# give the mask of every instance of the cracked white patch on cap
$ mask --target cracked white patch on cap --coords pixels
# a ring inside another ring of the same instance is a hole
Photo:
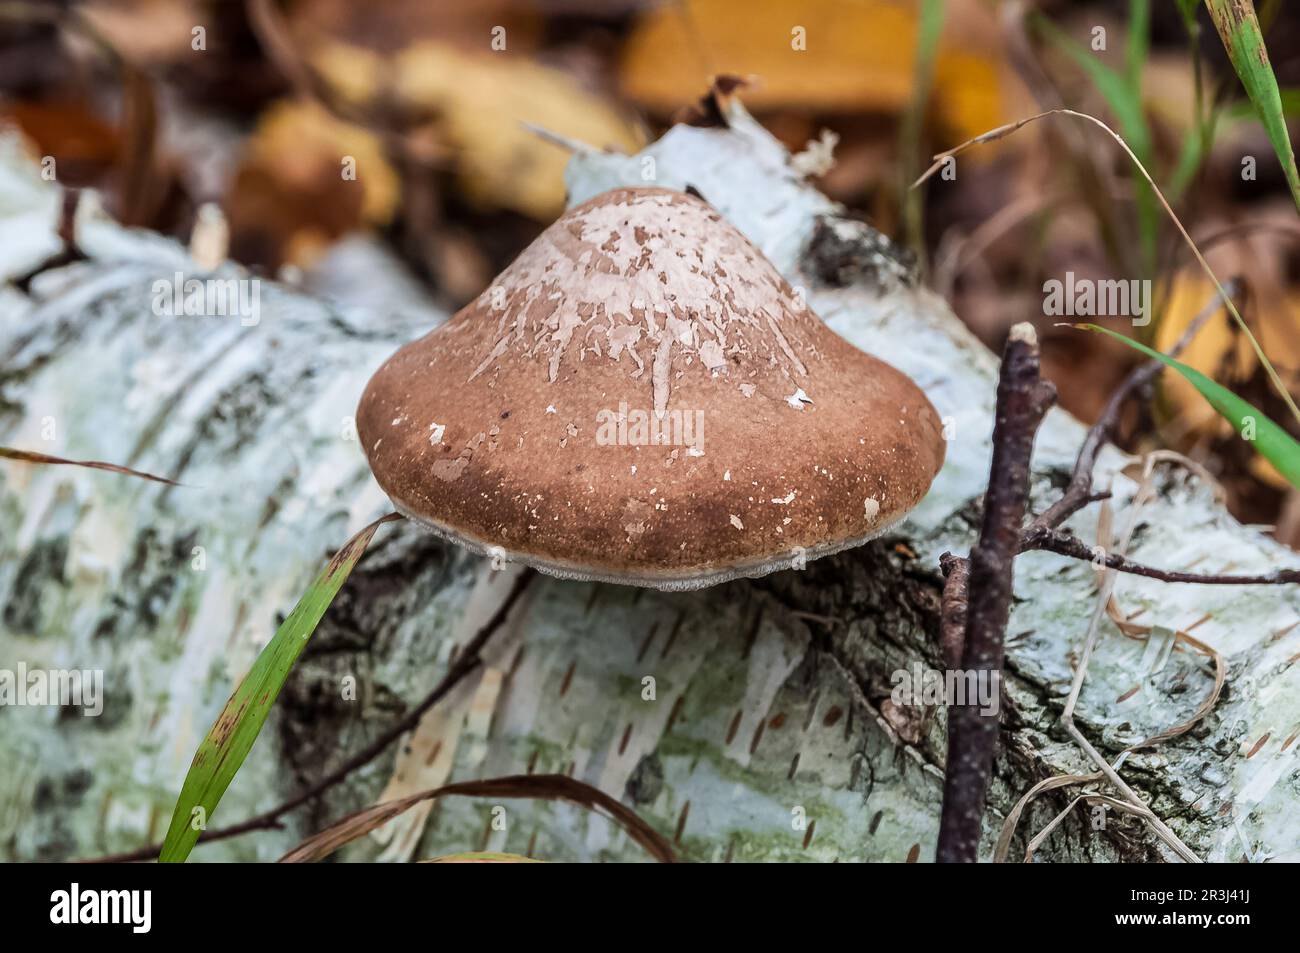
[[[744,526],[742,522],[738,516],[732,514],[730,517],[730,522],[736,529],[743,530]]]
[[[794,409],[802,411],[804,404],[813,403],[802,388],[798,388],[793,395],[786,396],[785,401]]]
[[[506,306],[497,308],[496,342],[479,357],[470,382],[513,352],[545,363],[547,381],[558,382],[563,362],[595,353],[618,364],[625,353],[633,360],[626,368],[631,380],[643,380],[647,368],[653,389],[652,406],[660,416],[667,411],[674,381],[692,364],[711,374],[724,370],[738,354],[770,364],[791,380],[807,378],[807,333],[815,320],[772,266],[709,206],[666,191],[647,191],[584,207],[560,228],[548,229],[505,270],[492,287],[510,289]]]
[[[468,456],[461,456],[451,460],[437,460],[432,465],[432,472],[435,477],[444,482],[452,482],[460,477],[470,462]]]
[[[874,498],[866,498],[864,501],[864,513],[867,519],[875,519],[879,513],[880,509],[880,502]]]
[[[699,350],[700,359],[709,370],[714,370],[726,364],[722,346],[715,340],[707,340],[700,345]]]

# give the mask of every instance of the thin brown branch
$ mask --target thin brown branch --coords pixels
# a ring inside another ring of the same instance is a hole
[[[1254,575],[1193,573],[1160,569],[1135,562],[1117,554],[1096,550],[1075,536],[1056,530],[1036,530],[1029,536],[1030,544],[1024,548],[1046,551],[1082,560],[1101,562],[1107,567],[1119,571],[1172,583],[1219,585],[1267,585],[1300,583],[1300,569],[1281,569],[1271,573]]]
[[[945,579],[941,607],[941,648],[945,666],[951,670],[959,669],[962,661],[968,605],[968,583],[970,564],[968,559],[954,556],[950,553],[944,553],[939,560]]]
[[[352,117],[344,105],[334,96],[329,86],[320,79],[299,53],[290,36],[282,15],[274,0],[247,0],[245,6],[249,24],[265,55],[302,100],[320,102],[329,112],[351,121]]]
[[[1015,325],[1003,355],[997,398],[992,461],[980,537],[971,555],[962,668],[999,692],[1006,629],[1010,608],[1013,562],[1020,548],[1020,536],[1028,499],[1032,449],[1038,427],[1055,398],[1055,388],[1040,377],[1038,344],[1031,325]],[[999,731],[999,717],[982,709],[973,698],[959,705],[950,700],[948,749],[942,812],[936,860],[943,862],[973,862],[977,859],[986,797]],[[950,600],[945,612],[956,611]]]
[[[24,294],[30,294],[31,284],[40,274],[88,259],[76,241],[76,216],[81,197],[81,190],[74,188],[65,188],[63,192],[57,233],[61,243],[60,250],[40,262],[26,272],[11,279],[15,287]]]
[[[1085,543],[1057,528],[1081,508],[1110,494],[1093,492],[1093,472],[1102,448],[1115,437],[1127,401],[1150,386],[1164,365],[1154,360],[1135,368],[1111,398],[1083,442],[1066,489],[1061,498],[1020,531],[1017,542],[1009,545],[1006,535],[1021,521],[1028,492],[1029,456],[1035,434],[1051,398],[1038,404],[1032,396],[1038,371],[1036,348],[1013,353],[1014,338],[1004,356],[999,386],[994,438],[994,457],[980,539],[968,562],[945,552],[940,562],[946,577],[941,609],[941,640],[945,662],[951,669],[958,657],[965,672],[1001,673],[1003,639],[1009,610],[1012,561],[1017,553],[1036,548],[1091,561],[1097,556]],[[950,707],[948,758],[937,860],[971,862],[977,859],[985,797],[998,731],[997,716],[982,717],[971,704]],[[1277,584],[1300,581],[1300,570],[1281,570],[1262,576],[1187,573],[1161,570],[1135,563],[1118,553],[1103,553],[1106,567],[1171,582],[1230,585]],[[1217,297],[1197,315],[1170,353],[1179,354],[1220,306]],[[1224,295],[1235,293],[1235,283],[1229,282]]]
[[[281,818],[303,805],[314,800],[374,759],[416,726],[426,712],[439,702],[468,675],[481,665],[481,651],[493,634],[502,626],[536,574],[533,569],[524,569],[495,612],[457,654],[444,676],[425,698],[410,710],[385,733],[330,774],[280,805],[237,824],[204,832],[199,839],[199,844],[228,839],[248,832],[279,827]],[[85,862],[131,862],[155,859],[163,846],[160,842],[133,851],[90,859]]]

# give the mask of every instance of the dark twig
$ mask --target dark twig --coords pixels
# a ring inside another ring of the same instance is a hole
[[[525,569],[518,577],[510,591],[494,613],[458,653],[443,677],[427,696],[386,732],[331,773],[294,797],[267,811],[234,825],[204,832],[197,842],[204,843],[227,839],[253,831],[279,827],[281,818],[301,806],[317,798],[374,759],[407,733],[415,728],[425,713],[440,701],[462,680],[481,665],[481,651],[489,639],[501,626],[536,574],[533,569]],[[156,858],[163,846],[160,842],[133,851],[86,860],[95,863],[144,861]]]
[[[57,231],[61,243],[60,250],[42,261],[25,273],[10,279],[15,287],[24,294],[29,294],[32,282],[41,274],[78,262],[87,260],[87,256],[78,245],[76,239],[76,214],[80,202],[81,190],[73,188],[64,188]]]
[[[1032,448],[1039,423],[1055,399],[1055,388],[1040,377],[1038,344],[1031,324],[1016,324],[1004,352],[998,388],[991,468],[980,537],[970,556],[968,590],[969,594],[961,668],[999,691],[1006,629],[1010,607],[1013,561],[1020,548],[1021,529],[1027,506]],[[976,699],[966,699],[964,705],[950,704],[948,754],[937,856],[939,862],[972,862],[976,861],[985,801],[999,729],[997,714],[983,714]],[[944,614],[957,611],[950,603]]]
[[[968,559],[954,556],[950,553],[944,553],[939,560],[945,579],[941,607],[941,648],[945,666],[950,670],[961,668],[968,606],[968,581],[970,564]]]
[[[1028,492],[1029,458],[1035,433],[1054,393],[1039,390],[1046,385],[1038,378],[1037,350],[1030,331],[1008,342],[999,382],[993,460],[980,539],[969,560],[945,553],[940,562],[946,578],[942,600],[941,641],[945,664],[987,678],[1001,672],[1004,633],[1009,612],[1011,569],[1015,554],[1029,550],[1042,550],[1091,561],[1097,554],[1079,539],[1057,529],[1074,513],[1109,494],[1093,492],[1093,473],[1102,448],[1115,437],[1127,401],[1150,386],[1165,365],[1155,359],[1134,369],[1108,401],[1098,421],[1088,430],[1062,497],[1021,529]],[[985,797],[998,730],[997,717],[981,717],[977,708],[970,703],[950,706],[948,759],[937,860],[974,862],[977,855]],[[1137,563],[1117,554],[1101,554],[1109,568],[1170,582],[1229,585],[1300,583],[1300,570],[1281,570],[1265,575],[1198,574],[1162,570]],[[1178,355],[1221,306],[1218,296],[1197,315],[1169,354]],[[1237,293],[1237,283],[1231,280],[1224,288],[1225,296]]]
[[[1119,571],[1173,583],[1221,585],[1265,585],[1300,583],[1300,569],[1280,569],[1271,573],[1255,575],[1205,574],[1163,570],[1132,561],[1113,553],[1101,553],[1105,566]],[[1029,543],[1025,548],[1045,551],[1083,560],[1095,561],[1100,553],[1076,537],[1058,530],[1033,530],[1027,536]]]

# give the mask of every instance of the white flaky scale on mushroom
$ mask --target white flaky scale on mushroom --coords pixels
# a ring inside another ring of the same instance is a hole
[[[687,194],[653,187],[609,191],[567,212],[526,249],[483,294],[430,334],[400,349],[371,379],[357,410],[358,432],[377,480],[402,514],[475,551],[565,577],[671,589],[692,589],[781,569],[862,543],[890,528],[921,500],[944,460],[940,420],[923,392],[901,372],[850,345],[823,324],[758,249],[708,205]]]

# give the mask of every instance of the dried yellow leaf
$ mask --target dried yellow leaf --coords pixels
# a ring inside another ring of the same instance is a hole
[[[623,91],[633,100],[665,116],[697,98],[713,74],[756,75],[759,85],[744,92],[744,103],[755,109],[813,108],[829,112],[839,111],[900,113],[911,101],[915,84],[916,4],[885,0],[750,0],[740,16],[733,0],[686,0],[656,6],[645,13],[629,42],[622,68]],[[995,51],[961,46],[946,39],[939,47],[931,102],[946,132],[960,141],[1005,122],[1003,78]]]
[[[1241,334],[1234,334],[1229,322],[1220,314],[1204,325],[1179,356],[1179,360],[1214,380],[1224,382],[1226,369],[1235,379],[1248,373],[1255,359],[1249,344]],[[1210,281],[1199,271],[1184,270],[1171,283],[1154,347],[1167,353],[1182,336],[1193,319],[1213,298],[1215,291]],[[1228,426],[1191,384],[1179,374],[1164,374],[1161,379],[1161,388],[1177,430],[1189,433],[1212,433]]]
[[[1201,329],[1180,356],[1181,361],[1213,379],[1230,387],[1256,372],[1257,359],[1249,343],[1224,316],[1216,316]],[[1215,295],[1213,285],[1199,272],[1183,271],[1172,284],[1157,335],[1156,348],[1166,352],[1181,338],[1188,325]],[[1175,432],[1194,435],[1228,434],[1233,430],[1185,378],[1176,374],[1164,374],[1161,386]],[[1296,367],[1300,352],[1293,335],[1281,332],[1290,327],[1290,309],[1279,302],[1275,313],[1272,307],[1266,309],[1269,320],[1255,330],[1268,356],[1286,380],[1289,369]],[[1251,461],[1251,471],[1262,480],[1282,489],[1291,485],[1262,455]],[[1300,298],[1293,295],[1288,305],[1300,308]]]
[[[272,105],[261,115],[245,161],[268,171],[284,188],[306,192],[316,190],[324,183],[343,182],[362,189],[361,216],[365,222],[376,225],[388,224],[400,198],[400,182],[397,174],[389,164],[378,138],[367,130],[335,118],[316,104],[282,100]],[[347,178],[351,171],[355,169],[355,178]]]
[[[458,149],[457,167],[461,186],[472,201],[484,206],[511,208],[538,219],[552,219],[563,207],[565,192],[563,173],[569,155],[563,148],[540,139],[522,125],[525,121],[601,149],[609,147],[629,152],[639,150],[644,140],[639,130],[603,98],[589,93],[567,74],[510,53],[467,53],[447,45],[427,42],[411,46],[397,56],[395,72],[398,96],[405,102],[434,110],[447,139]]]

